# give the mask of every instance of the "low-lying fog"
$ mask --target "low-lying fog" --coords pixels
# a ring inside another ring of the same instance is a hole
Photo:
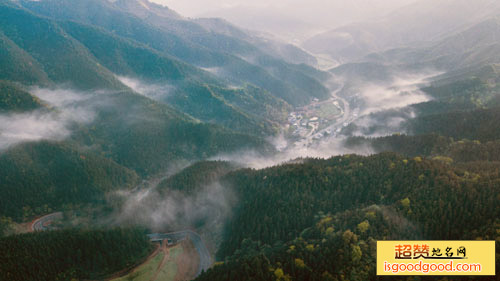
[[[46,107],[30,112],[20,113],[4,114],[0,115],[0,150],[3,150],[11,146],[22,142],[42,140],[62,140],[71,135],[71,126],[77,123],[89,123],[93,121],[95,117],[95,107],[99,104],[91,100],[93,96],[101,94],[100,92],[92,94],[75,91],[67,89],[44,89],[35,87],[30,89],[30,93],[39,98],[46,106]]]
[[[155,84],[147,83],[135,78],[122,76],[117,76],[118,80],[128,87],[135,91],[135,92],[152,99],[156,101],[164,101],[171,93],[175,89],[174,86],[170,85],[166,83],[160,84]]]
[[[408,106],[432,100],[429,96],[420,89],[426,86],[433,77],[439,75],[440,71],[427,71],[420,74],[397,74],[385,82],[365,82],[359,83],[347,91],[351,94],[344,94],[343,99],[350,106],[349,116],[344,117],[348,125],[340,124],[335,128],[342,128],[342,132],[316,140],[308,141],[300,140],[291,141],[286,139],[283,134],[268,140],[274,145],[278,152],[273,155],[262,155],[253,151],[241,151],[237,153],[218,155],[211,160],[223,160],[237,163],[242,166],[259,169],[281,164],[295,159],[311,157],[316,158],[327,158],[338,155],[351,154],[369,155],[376,152],[370,146],[351,148],[345,147],[345,140],[350,136],[380,137],[398,133],[407,133],[402,126],[407,120],[417,117],[414,110]],[[330,84],[344,84],[349,77],[335,77],[335,82]],[[388,112],[388,116],[382,120],[377,118],[377,113]],[[357,129],[346,134],[345,129],[349,124]],[[333,92],[340,96],[341,88]]]
[[[147,187],[130,192],[120,192],[113,194],[124,201],[122,208],[115,213],[111,219],[114,224],[141,224],[149,227],[154,231],[164,231],[177,230],[195,227],[205,235],[209,233],[216,236],[222,232],[224,223],[231,216],[233,207],[237,199],[230,189],[218,183],[208,184],[190,195],[180,191],[170,191],[162,195],[157,188],[157,182]],[[409,111],[407,106],[415,103],[424,102],[430,99],[420,89],[433,74],[426,73],[421,75],[400,75],[385,83],[366,83],[358,85],[358,94],[364,102],[357,104],[351,103],[351,115],[354,108],[359,108],[359,117],[348,119],[358,125],[368,127],[377,123],[370,114],[386,110],[393,110],[403,112]],[[272,155],[263,155],[253,151],[240,151],[236,153],[226,154],[215,156],[211,160],[224,160],[236,163],[240,166],[260,169],[295,160],[301,162],[300,158],[325,158],[337,155],[353,153],[367,155],[375,152],[370,146],[358,147],[354,150],[348,148],[343,144],[347,136],[339,135],[330,137],[314,142],[309,145],[295,145],[282,134],[269,140],[279,151]],[[377,134],[381,135],[390,134],[399,130],[401,124],[405,118],[394,119],[392,124],[384,124],[385,132],[379,130]],[[412,114],[406,114],[407,118],[413,118]],[[345,95],[343,99],[350,100]],[[359,134],[364,133],[360,129]]]
[[[172,231],[191,228],[216,232],[221,230],[214,227],[221,227],[224,221],[230,216],[235,199],[230,189],[218,183],[213,183],[200,188],[191,194],[187,194],[183,192],[175,190],[165,191],[165,194],[160,194],[155,184],[141,190],[137,190],[133,192],[123,191],[113,194],[125,202],[122,207],[112,218],[112,223],[119,224],[138,224],[146,226],[150,228],[154,231]]]
[[[145,188],[111,194],[123,202],[122,208],[109,219],[112,223],[121,224],[128,223],[145,225],[157,231],[174,230],[195,227],[220,233],[224,221],[231,216],[233,206],[237,198],[231,193],[231,189],[218,183],[206,185],[190,195],[179,191],[170,191],[160,194],[156,187],[157,182]],[[44,102],[46,107],[32,112],[0,115],[0,150],[24,141],[34,141],[43,139],[62,140],[70,136],[72,126],[76,124],[87,124],[95,120],[99,108],[102,104],[102,97],[108,93],[101,90],[93,93],[75,91],[68,89],[51,89],[31,88],[30,92]],[[347,102],[350,110],[345,118],[350,124],[354,123],[360,129],[353,134],[370,136],[390,134],[401,130],[400,126],[406,119],[416,117],[408,109],[408,105],[430,100],[420,89],[433,74],[426,73],[421,75],[399,75],[384,83],[367,82],[359,84],[348,92],[357,94],[357,99],[346,94],[340,97]],[[232,161],[244,167],[264,168],[300,158],[312,157],[317,158],[325,158],[337,155],[355,153],[364,155],[374,153],[371,147],[357,147],[355,151],[344,146],[346,135],[338,134],[307,143],[300,140],[291,141],[282,134],[268,140],[275,145],[278,152],[272,155],[262,155],[254,151],[241,151],[237,153],[218,155],[211,159]],[[137,92],[152,99],[162,100],[172,92],[172,85],[151,85],[130,77],[118,77],[122,82]],[[383,130],[368,134],[366,128],[376,125],[380,125],[378,121],[372,118],[373,113],[385,110],[400,111],[402,114],[382,126]],[[345,77],[336,77],[336,84],[342,84],[342,79],[349,79]],[[340,96],[342,91],[338,90],[331,93]],[[342,123],[341,128],[347,127]]]
[[[404,107],[413,104],[429,101],[430,99],[421,89],[430,78],[437,75],[435,74],[423,74],[419,75],[397,76],[393,78],[392,82],[385,84],[368,83],[359,87],[360,98],[366,105],[360,112],[361,115],[365,115],[385,110]]]

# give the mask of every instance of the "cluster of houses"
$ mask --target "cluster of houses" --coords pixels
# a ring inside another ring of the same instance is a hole
[[[317,129],[319,126],[320,119],[317,117],[306,118],[302,113],[291,112],[288,118],[288,121],[291,127],[294,129],[293,133],[294,135],[304,137],[314,129]]]
[[[340,133],[343,127],[348,126],[350,120],[345,120],[346,122],[341,123],[334,127],[335,121],[340,115],[344,114],[343,110],[338,100],[331,100],[320,103],[318,99],[313,99],[311,104],[303,108],[300,108],[295,112],[290,113],[288,117],[288,124],[291,129],[292,135],[301,138],[310,138],[310,141],[319,139],[323,137]],[[329,108],[322,108],[326,102],[331,102],[333,106],[339,109],[341,113],[336,115],[333,110],[331,116],[325,117],[320,117],[326,113],[321,111],[330,110]],[[352,117],[357,118],[359,111],[357,107],[353,112]],[[325,128],[327,129],[319,130],[321,124]]]

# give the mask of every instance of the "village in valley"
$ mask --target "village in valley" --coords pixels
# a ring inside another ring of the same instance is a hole
[[[316,98],[315,97],[309,105],[299,108],[295,111],[290,113],[288,117],[287,131],[292,138],[302,140],[307,140],[307,142],[305,143],[301,141],[302,144],[307,144],[325,137],[332,136],[339,133],[342,129],[348,125],[346,114],[350,114],[344,109],[349,106],[342,100],[333,96],[332,98],[322,101]],[[353,112],[353,116],[358,114],[357,112]]]

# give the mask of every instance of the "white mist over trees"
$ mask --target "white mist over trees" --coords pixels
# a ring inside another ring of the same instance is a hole
[[[253,1],[231,0],[210,1],[192,0],[0,0],[0,195],[0,236],[16,233],[25,221],[49,230],[66,227],[88,229],[131,226],[136,230],[125,236],[147,244],[146,233],[195,231],[210,253],[197,250],[190,259],[206,270],[215,259],[219,262],[195,280],[261,281],[282,280],[312,281],[337,280],[363,281],[375,279],[375,241],[383,239],[500,240],[500,121],[500,3],[496,0],[300,0]],[[1,236],[0,245],[9,249],[0,264],[0,275],[13,280],[48,280],[47,269],[58,275],[64,272],[51,255],[66,261],[75,251],[59,254],[56,243],[64,232],[50,231],[12,239],[20,245],[31,245],[26,238],[41,244],[35,259]],[[91,269],[59,276],[59,280],[99,279],[140,262],[151,247],[108,237],[111,245],[125,245],[108,253],[112,258],[129,246],[138,245],[128,263],[114,268],[102,263],[101,247],[88,242],[89,255],[75,253],[74,262],[93,265]],[[65,215],[59,223],[43,226],[54,212]],[[163,262],[177,262],[173,252],[163,248]],[[34,278],[11,277],[4,272],[33,274]],[[101,236],[83,231],[84,237]],[[168,267],[159,265],[156,273]]]

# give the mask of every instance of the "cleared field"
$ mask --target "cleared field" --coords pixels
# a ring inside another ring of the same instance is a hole
[[[165,255],[163,251],[159,251],[158,254],[146,263],[138,267],[134,271],[127,275],[123,277],[115,279],[112,281],[151,281],[154,275],[162,261]]]
[[[331,120],[337,118],[342,112],[342,106],[340,101],[331,99],[330,100],[311,104],[299,110],[297,113],[303,115],[307,120],[313,117],[317,117],[321,120]]]
[[[330,119],[337,116],[337,115],[341,113],[341,112],[337,106],[332,103],[334,102],[329,102],[318,105],[318,108],[314,109],[314,114],[320,118],[323,119]]]
[[[179,245],[174,247],[169,250],[170,251],[168,259],[162,267],[158,271],[156,276],[157,277],[152,280],[161,281],[174,281],[177,274],[178,267],[177,262],[177,258],[183,251],[183,249],[181,245]]]

